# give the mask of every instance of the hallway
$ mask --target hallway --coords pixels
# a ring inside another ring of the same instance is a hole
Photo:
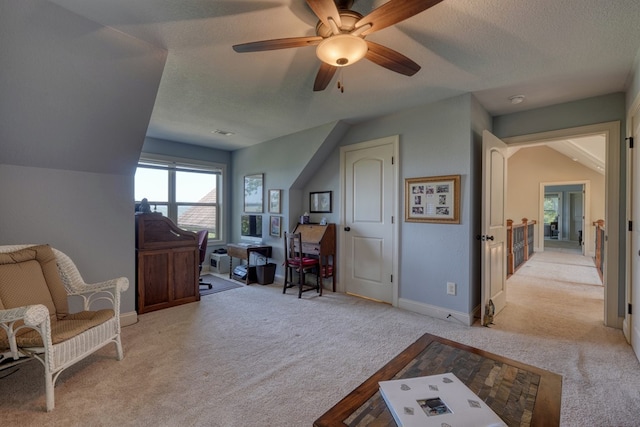
[[[507,280],[507,307],[496,317],[495,322],[500,328],[530,334],[538,334],[560,338],[576,338],[596,327],[604,327],[604,289],[592,259],[570,251],[549,249],[543,252],[538,252]]]

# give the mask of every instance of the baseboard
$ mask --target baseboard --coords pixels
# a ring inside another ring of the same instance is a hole
[[[398,301],[398,307],[410,311],[443,320],[465,325],[466,326],[471,326],[474,321],[474,315],[455,311],[432,305],[422,303],[411,300],[400,298]]]
[[[137,314],[136,310],[128,313],[122,313],[120,316],[120,321],[121,327],[129,326],[134,324],[137,323]]]

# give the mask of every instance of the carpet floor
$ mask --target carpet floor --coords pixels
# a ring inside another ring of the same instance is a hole
[[[23,364],[16,372],[0,379],[0,425],[5,426],[127,426],[292,427],[311,426],[314,421],[426,332],[560,374],[562,380],[561,426],[637,426],[640,418],[640,365],[620,330],[603,326],[603,289],[587,278],[580,283],[568,282],[571,274],[551,279],[546,272],[561,260],[556,256],[549,262],[537,262],[519,270],[508,281],[507,307],[494,320],[492,327],[466,326],[339,293],[307,294],[301,299],[292,294],[283,295],[281,285],[247,286],[206,297],[197,302],[139,315],[139,322],[123,329],[124,360],[116,361],[112,344],[64,371],[55,385],[56,408],[50,414],[43,411],[45,405],[43,367],[35,361]],[[562,270],[574,270],[573,278],[588,268],[580,260],[565,258]]]

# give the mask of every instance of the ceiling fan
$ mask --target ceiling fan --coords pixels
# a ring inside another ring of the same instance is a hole
[[[409,58],[392,49],[365,39],[367,35],[398,23],[415,15],[441,2],[443,0],[390,0],[365,16],[349,9],[353,4],[353,0],[306,0],[308,5],[319,19],[316,28],[316,36],[297,37],[267,40],[234,45],[233,49],[240,53],[301,47],[317,45],[316,54],[322,62],[314,83],[314,91],[322,91],[328,86],[339,67],[348,66],[364,58],[390,70],[408,76],[414,75],[421,67]]]

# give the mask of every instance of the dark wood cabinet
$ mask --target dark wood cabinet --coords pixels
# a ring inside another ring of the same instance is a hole
[[[139,314],[170,307],[199,300],[199,257],[197,235],[179,228],[169,219],[161,214],[136,214],[136,303]]]

